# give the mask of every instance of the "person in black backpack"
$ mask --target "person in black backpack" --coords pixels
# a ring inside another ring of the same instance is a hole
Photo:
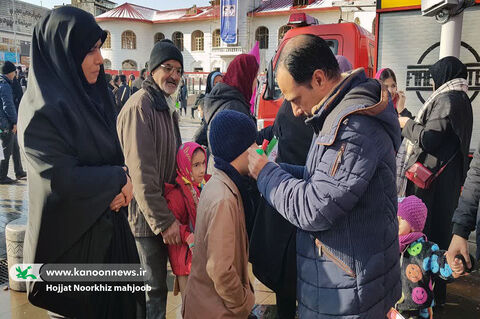
[[[121,83],[118,89],[115,93],[115,100],[117,108],[117,111],[120,112],[120,111],[125,104],[126,102],[129,98],[131,93],[130,88],[127,83],[127,79],[126,75],[121,74],[123,75],[120,75],[120,81]]]

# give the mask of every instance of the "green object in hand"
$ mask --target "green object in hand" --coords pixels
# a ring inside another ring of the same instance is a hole
[[[261,149],[257,149],[256,151],[259,155],[263,155],[264,153],[265,152]]]
[[[266,151],[266,155],[270,155],[270,154],[275,148],[277,146],[278,140],[276,137],[273,137],[269,143],[267,148]]]

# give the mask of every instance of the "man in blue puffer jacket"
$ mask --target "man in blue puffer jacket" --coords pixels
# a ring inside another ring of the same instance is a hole
[[[267,201],[284,217],[297,227],[297,290],[300,318],[325,318],[346,319],[361,318],[382,319],[401,297],[401,288],[398,245],[397,203],[395,179],[395,155],[400,143],[400,130],[397,117],[387,91],[378,81],[367,78],[363,69],[358,69],[347,75],[340,75],[337,62],[324,39],[311,35],[300,35],[290,40],[283,49],[277,70],[277,80],[286,100],[290,101],[295,115],[307,114],[310,118],[306,122],[313,127],[315,133],[305,166],[277,165],[250,149],[249,162],[250,174],[257,179],[258,188]]]
[[[13,94],[11,85],[16,73],[16,69],[14,64],[8,61],[0,65],[0,134],[1,146],[3,149],[5,159],[0,162],[0,184],[11,184],[16,181],[7,177],[10,157],[13,149],[13,137],[16,132],[17,114],[14,102]]]

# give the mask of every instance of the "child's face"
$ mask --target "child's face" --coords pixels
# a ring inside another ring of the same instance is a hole
[[[203,180],[205,175],[206,167],[206,160],[204,152],[200,149],[197,149],[194,153],[192,157],[192,179],[196,184],[200,184]]]
[[[413,231],[409,223],[401,217],[399,216],[397,216],[399,225],[399,231],[398,235],[400,236],[402,235],[406,235],[412,232]]]

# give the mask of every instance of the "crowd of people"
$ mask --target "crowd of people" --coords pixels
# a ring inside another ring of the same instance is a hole
[[[468,253],[467,238],[480,222],[477,212],[480,198],[480,156],[478,147],[471,165],[467,161],[473,122],[465,65],[455,57],[442,58],[430,68],[435,90],[415,117],[408,110],[404,93],[398,90],[394,71],[382,68],[374,79],[369,79],[363,69],[353,69],[346,57],[333,55],[326,41],[314,35],[300,35],[288,40],[279,57],[276,78],[285,99],[272,126],[257,132],[256,119],[249,106],[260,68],[254,55],[240,54],[231,62],[225,74],[213,72],[208,75],[206,93],[195,102],[203,121],[192,142],[182,143],[177,102],[186,106],[183,55],[169,39],[156,43],[151,52],[147,70],[142,70],[139,80],[119,75],[109,79],[105,74],[100,49],[107,36],[90,14],[72,7],[62,7],[49,12],[35,28],[32,40],[32,64],[29,86],[20,103],[18,122],[19,144],[27,159],[30,207],[23,263],[102,264],[139,263],[147,272],[143,282],[151,288],[144,292],[48,292],[44,281],[28,282],[28,301],[49,311],[51,318],[166,318],[168,260],[175,276],[174,295],[181,293],[183,318],[252,318],[255,296],[249,273],[249,261],[256,277],[276,293],[277,318],[384,318],[390,313],[399,313],[405,318],[433,318],[434,307],[446,303],[445,284],[473,270],[474,258]],[[3,65],[0,86],[3,108],[0,117],[3,149],[10,145],[17,123],[15,106],[3,99],[12,95],[10,87],[13,77],[10,64]],[[277,158],[269,159],[259,146],[278,139]]]

